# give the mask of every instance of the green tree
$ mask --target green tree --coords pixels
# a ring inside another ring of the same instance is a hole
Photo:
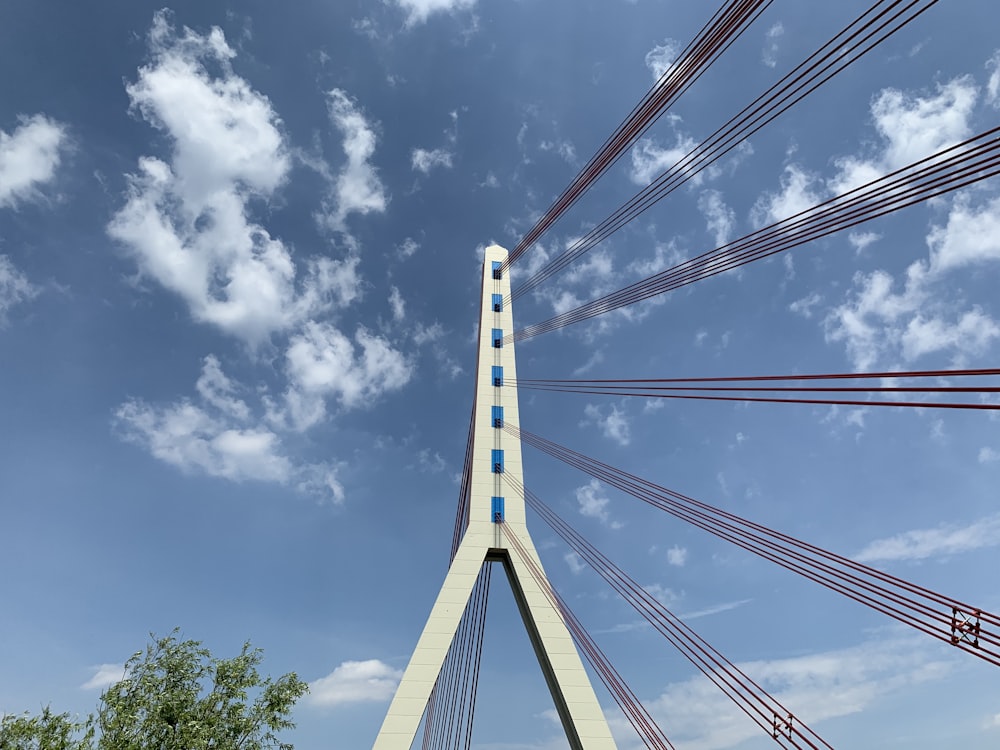
[[[39,716],[33,717],[29,715],[4,715],[0,721],[0,750],[89,750],[93,745],[93,730],[90,722],[75,722],[70,719],[69,714],[55,714],[47,706]]]
[[[96,716],[84,722],[72,722],[67,714],[56,715],[46,708],[40,716],[4,717],[0,726],[0,750],[289,750],[292,746],[279,741],[277,732],[295,726],[289,717],[294,704],[309,688],[293,672],[276,679],[262,679],[257,669],[263,653],[246,642],[238,656],[230,659],[216,659],[197,641],[180,639],[176,630],[167,637],[155,638],[145,649],[133,655],[126,664],[126,677],[103,692]]]

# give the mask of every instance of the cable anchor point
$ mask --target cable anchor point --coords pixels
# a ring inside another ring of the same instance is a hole
[[[971,645],[975,648],[979,648],[979,639],[981,628],[981,612],[978,608],[968,612],[953,607],[951,622],[951,644],[956,645],[963,643]]]
[[[793,727],[793,716],[790,712],[784,718],[778,714],[776,712],[773,717],[772,734],[773,738],[785,737],[790,740],[792,739]]]

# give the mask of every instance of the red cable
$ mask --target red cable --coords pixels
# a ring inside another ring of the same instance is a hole
[[[561,614],[574,639],[601,680],[647,747],[674,749],[672,744],[653,719],[641,702],[614,667],[565,602],[553,588],[547,578],[515,535],[511,534],[505,537],[515,549],[542,591],[556,610]]]
[[[704,640],[582,537],[515,479],[508,477],[513,487],[524,494],[527,501],[579,555],[595,568],[629,603],[694,664],[762,728],[771,731],[773,718],[788,716],[790,712]],[[802,728],[825,747],[830,747],[806,726],[802,725],[789,730],[800,735]],[[810,747],[819,747],[803,735],[802,739]],[[760,719],[755,719],[749,711],[757,713]],[[726,687],[719,683],[718,679],[724,679]],[[719,670],[727,676],[722,677]]]
[[[926,633],[976,655],[991,663],[1000,664],[1000,654],[994,649],[987,649],[983,644],[1000,644],[998,636],[982,629],[982,623],[995,626],[1000,624],[1000,617],[848,559],[699,502],[558,446],[560,450],[581,457],[583,461],[551,449],[552,443],[523,432],[519,436],[526,442],[673,515],[813,580]],[[935,611],[924,604],[821,562],[810,559],[804,553],[780,547],[777,543],[747,530],[739,525],[766,533],[774,538],[859,573],[890,584],[953,610],[952,615]],[[973,647],[961,638],[956,642],[955,620],[956,612],[966,616],[975,616],[979,622],[979,645]],[[925,617],[942,623],[936,631],[934,625],[922,622],[866,595],[848,587],[855,584],[870,592],[921,613]],[[649,495],[650,491],[677,498],[694,507],[686,507],[676,500]],[[819,574],[802,567],[801,563],[823,572]],[[823,574],[831,575],[848,583],[833,581]],[[734,522],[730,523],[711,517],[710,513]],[[779,557],[777,553],[791,557],[792,561]]]
[[[876,12],[886,0],[879,0],[784,77],[664,172],[654,181],[514,290],[508,300],[517,299],[599,244],[730,151],[903,27],[921,15],[939,0],[930,0],[906,19],[898,20],[915,7],[921,0],[914,0],[886,20],[884,17],[903,0],[893,0],[888,7]],[[858,50],[896,21],[896,26],[862,49]],[[855,38],[867,32],[860,40]]]
[[[767,398],[763,397],[687,395],[639,392],[595,390],[572,388],[554,388],[535,386],[521,386],[531,390],[625,397],[659,398],[664,399],[770,403],[787,403],[821,405],[839,405],[883,407],[904,407],[973,410],[987,410],[1000,411],[1000,404],[944,402],[891,401],[836,399]],[[995,392],[1000,389],[991,389]]]
[[[1000,172],[1000,127],[997,127],[792,216],[688,260],[671,268],[554,317],[506,336],[505,343],[522,340],[623,307],[812,241],[982,180]]]
[[[649,382],[666,383],[692,383],[781,381],[790,380],[802,381],[815,380],[914,378],[988,376],[1000,375],[1000,368],[984,368],[980,369],[962,369],[907,371],[897,371],[818,374],[802,374],[750,376],[639,379],[616,379],[610,380],[596,379],[566,380],[568,381],[520,379],[511,382],[523,383],[546,382],[611,383],[645,383]]]
[[[539,220],[511,252],[501,266],[502,273],[535,243],[537,239],[570,207],[586,192],[589,188],[641,135],[714,61],[770,4],[773,0],[738,0],[719,10],[670,69],[650,90],[638,105]]]

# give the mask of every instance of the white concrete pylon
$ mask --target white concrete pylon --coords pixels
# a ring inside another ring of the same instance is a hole
[[[505,249],[495,245],[486,248],[483,273],[468,526],[375,742],[373,750],[409,750],[482,566],[494,562],[502,562],[572,750],[614,750],[616,746],[564,619],[546,595],[547,580],[539,582],[521,553],[530,557],[535,571],[544,571],[526,526],[523,493],[514,489],[523,487],[520,440],[501,429],[503,424],[520,426],[516,387],[507,383],[516,380],[514,347],[501,340],[513,331],[508,273],[495,270],[509,255]]]

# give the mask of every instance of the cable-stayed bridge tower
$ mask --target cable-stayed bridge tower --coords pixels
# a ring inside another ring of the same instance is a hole
[[[551,590],[526,525],[520,439],[504,429],[505,424],[519,428],[517,389],[504,383],[517,382],[514,345],[504,343],[504,337],[513,331],[509,274],[501,268],[509,253],[495,244],[485,250],[483,272],[472,440],[468,523],[446,577],[376,739],[373,750],[409,750],[482,567],[493,562],[502,563],[572,750],[613,750],[616,746],[562,614],[552,601]]]
[[[576,750],[616,747],[574,645],[574,640],[646,748],[672,750],[674,745],[547,580],[525,524],[525,504],[627,603],[780,748],[834,749],[798,714],[764,689],[768,679],[753,678],[727,658],[522,484],[521,445],[533,448],[646,505],[989,664],[1000,667],[1000,615],[864,563],[623,470],[520,428],[516,389],[623,398],[676,399],[675,404],[728,402],[934,409],[1000,410],[996,397],[1000,368],[875,372],[759,374],[744,376],[572,379],[516,379],[513,344],[684,288],[1000,175],[1000,125],[958,143],[945,138],[938,151],[731,241],[709,248],[625,286],[515,331],[509,304],[556,275],[678,189],[937,4],[938,0],[877,0],[633,196],[527,275],[512,292],[507,272],[636,142],[769,7],[774,0],[725,0],[510,253],[494,245],[485,251],[475,392],[449,571],[375,743],[375,750],[409,750],[424,716],[424,749],[470,747],[490,569],[498,561],[504,568],[570,744]],[[950,385],[952,377],[977,385]]]

